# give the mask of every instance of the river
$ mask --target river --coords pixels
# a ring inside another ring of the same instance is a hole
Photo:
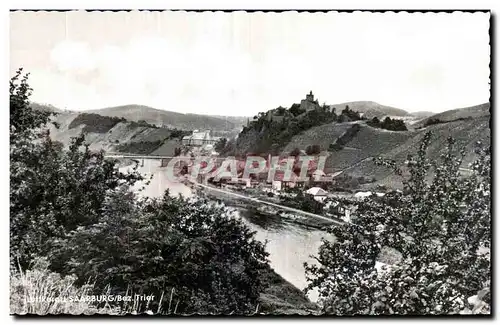
[[[276,218],[262,217],[252,214],[243,209],[233,208],[236,214],[238,214],[249,227],[256,232],[256,238],[260,241],[267,242],[266,249],[269,254],[269,258],[271,266],[276,272],[299,289],[304,289],[307,284],[303,262],[315,263],[315,261],[311,256],[316,255],[321,244],[322,238],[333,239],[328,233],[309,227],[292,223],[277,216]],[[186,197],[192,196],[193,194],[190,188],[182,183],[169,181],[167,178],[166,168],[161,168],[159,160],[144,160],[144,166],[140,167],[139,172],[146,174],[153,174],[152,182],[139,193],[144,196],[155,197],[162,196],[165,190],[169,189],[171,195],[176,196],[180,194]],[[317,292],[310,292],[308,296],[311,301],[317,301]],[[130,167],[123,167],[120,171],[125,171]],[[138,188],[143,185],[137,185]]]

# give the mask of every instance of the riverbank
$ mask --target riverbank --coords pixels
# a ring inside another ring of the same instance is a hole
[[[222,202],[228,206],[235,207],[253,212],[254,214],[262,217],[263,218],[273,218],[278,217],[282,219],[283,221],[323,231],[333,224],[339,224],[343,222],[339,218],[338,220],[294,209],[286,206],[282,206],[278,203],[272,202],[267,202],[263,204],[263,200],[245,196],[239,193],[232,193],[213,188],[210,186],[204,186],[202,191],[201,189],[198,194],[204,196],[212,200]]]
[[[265,286],[263,291],[260,295],[258,313],[266,314],[287,315],[315,315],[319,314],[319,306],[309,300],[303,292],[286,280],[271,268],[269,268],[262,276],[262,280]]]

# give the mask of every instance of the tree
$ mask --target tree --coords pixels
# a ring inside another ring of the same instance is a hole
[[[323,211],[324,204],[314,199],[313,195],[307,193],[303,193],[301,189],[296,188],[292,188],[287,190],[287,195],[281,195],[280,199],[283,204],[294,208],[308,212],[317,214],[321,214]],[[292,196],[289,194],[296,194]]]
[[[321,153],[321,149],[319,145],[315,144],[306,147],[306,154],[309,155],[316,155],[320,153]]]
[[[304,111],[300,109],[300,104],[292,104],[292,105],[289,110],[291,114],[292,113],[295,116],[297,116],[303,113]]]
[[[48,119],[29,109],[29,88],[26,77],[19,83],[15,76],[11,82],[11,180],[10,203],[11,262],[20,263],[23,270],[39,256],[50,259],[50,269],[63,275],[76,274],[79,284],[84,284],[91,278],[95,285],[95,294],[137,294],[144,293],[156,295],[155,303],[162,311],[184,313],[250,313],[255,311],[262,288],[261,277],[264,272],[270,272],[264,245],[256,240],[252,231],[239,219],[222,206],[202,200],[170,197],[168,191],[160,199],[139,199],[133,192],[131,185],[144,178],[137,172],[137,166],[128,173],[120,172],[115,160],[105,159],[104,153],[90,151],[83,136],[75,137],[67,149],[50,139],[49,133],[42,130]],[[139,312],[151,306],[141,305]],[[167,308],[173,300],[176,306]]]
[[[37,136],[41,135],[38,129],[46,124],[50,121],[50,117],[56,113],[50,111],[34,110],[30,105],[29,98],[32,93],[32,88],[29,87],[28,80],[29,74],[22,75],[23,70],[21,67],[10,80],[9,88],[10,98],[10,133],[11,143],[20,137],[32,139]]]
[[[379,198],[368,198],[365,202],[357,203],[358,211],[351,218],[353,223],[330,228],[330,232],[336,236],[336,242],[324,242],[320,249],[318,258],[319,266],[306,265],[310,289],[318,286],[324,311],[333,314],[456,314],[467,308],[467,298],[480,293],[487,306],[490,297],[484,294],[490,280],[490,260],[489,256],[490,236],[490,155],[487,149],[478,149],[478,160],[473,166],[474,174],[467,177],[461,175],[459,169],[465,151],[456,152],[453,139],[449,139],[447,149],[440,159],[440,164],[430,161],[426,155],[431,136],[429,132],[424,137],[416,156],[409,156],[407,166],[399,167],[396,163],[379,160],[379,163],[392,167],[397,174],[403,177],[404,193],[397,193]],[[376,262],[383,258],[380,253],[385,246],[400,253],[399,262],[381,268],[376,266]]]
[[[373,120],[368,121],[367,124],[373,127],[380,127],[380,120],[376,116],[371,119]]]
[[[71,263],[66,266],[65,273],[75,273],[82,283],[91,278],[96,280],[96,287],[102,290],[109,286],[114,294],[122,294],[126,292],[155,294],[157,297],[171,295],[177,313],[250,313],[255,311],[257,300],[262,289],[260,278],[262,272],[267,269],[267,254],[262,243],[255,240],[253,232],[226,209],[203,200],[174,198],[167,193],[159,199],[136,202],[132,194],[125,189],[122,193],[116,193],[108,197],[103,217],[100,223],[77,229],[65,240],[60,242],[59,256],[72,256]],[[157,298],[149,308],[166,310],[170,299],[160,302]]]
[[[302,151],[298,148],[294,148],[290,153],[289,155],[293,157],[297,157],[300,156],[301,152]]]
[[[214,148],[217,152],[222,152],[226,146],[228,139],[223,137],[224,138],[221,138],[215,143]]]
[[[85,143],[83,135],[73,139],[68,149],[63,149],[61,144],[52,141],[48,132],[44,128],[50,120],[50,113],[35,111],[30,107],[29,98],[31,90],[28,84],[28,74],[19,80],[22,70],[19,70],[10,82],[10,126],[10,213],[11,255],[12,261],[19,262],[23,268],[35,257],[48,254],[54,242],[61,238],[68,232],[82,225],[87,225],[98,221],[105,194],[124,184],[130,185],[144,178],[136,172],[125,174],[120,172],[114,160],[104,159],[104,152],[91,152]]]

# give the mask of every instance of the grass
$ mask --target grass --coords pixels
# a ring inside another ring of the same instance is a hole
[[[91,315],[98,314],[115,315],[138,314],[138,311],[145,311],[146,314],[154,314],[149,307],[149,302],[143,302],[135,300],[121,304],[113,302],[96,302],[86,301],[86,297],[95,295],[94,285],[90,283],[80,286],[75,285],[76,277],[72,275],[64,277],[57,273],[51,272],[48,267],[50,265],[46,259],[42,258],[36,260],[30,270],[23,270],[19,267],[11,273],[10,282],[10,314],[23,315],[29,314],[44,315],[64,314],[75,315]],[[166,312],[170,313],[174,312],[174,306],[172,304],[172,299],[173,289],[172,289],[169,306]],[[102,294],[109,295],[110,291],[108,287]],[[129,295],[134,296],[132,292],[126,291],[125,296]],[[158,308],[156,313],[166,313]],[[163,299],[163,293],[160,299],[160,306]]]
[[[262,280],[265,287],[259,298],[259,302],[258,313],[269,314],[304,314],[317,313],[318,309],[318,306],[310,301],[302,291],[294,286],[279,275],[270,268],[262,274]]]
[[[48,267],[48,262],[44,259],[38,259],[32,269],[24,271],[19,268],[10,276],[10,310],[11,314],[23,315],[28,314],[46,315],[49,314],[70,314],[74,315],[87,314],[93,314],[101,312],[108,314],[114,311],[107,309],[99,310],[88,302],[82,301],[68,301],[72,299],[84,297],[91,294],[93,287],[92,285],[86,285],[81,287],[75,286],[76,277],[72,276],[63,277],[56,273],[49,272]]]

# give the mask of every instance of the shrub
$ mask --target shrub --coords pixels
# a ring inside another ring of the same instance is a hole
[[[372,118],[374,119],[368,121],[367,124],[373,127],[385,129],[393,131],[407,131],[407,129],[406,125],[403,120],[395,119],[391,119],[390,117],[386,117],[382,122],[376,117]]]
[[[314,199],[313,195],[307,193],[303,193],[300,189],[293,189],[287,193],[292,194],[297,194],[293,196],[287,195],[281,195],[280,199],[283,204],[294,208],[308,212],[317,214],[321,214],[323,211],[324,204]]]
[[[301,155],[301,150],[299,148],[295,148],[288,154],[293,157],[297,157]]]
[[[319,145],[316,144],[314,145],[307,146],[306,150],[305,150],[307,155],[316,155],[321,153],[321,149]]]
[[[430,118],[424,123],[424,127],[426,127],[432,125],[444,123],[446,122],[439,120],[441,119],[435,118]]]
[[[394,169],[397,175],[403,176],[404,193],[397,193],[380,198],[370,198],[357,204],[357,212],[351,217],[353,224],[332,227],[329,231],[337,237],[334,243],[325,241],[319,250],[318,265],[305,265],[310,289],[318,287],[324,312],[339,315],[372,314],[456,314],[468,309],[468,299],[487,288],[490,278],[490,199],[491,173],[490,152],[486,149],[478,149],[478,160],[473,164],[474,175],[463,177],[459,170],[464,152],[457,153],[454,148],[454,141],[449,138],[447,151],[442,155],[440,163],[428,161],[426,154],[431,135],[427,132],[415,157],[410,156],[404,169],[393,162],[378,161]],[[400,253],[399,262],[378,269],[375,264],[380,255],[382,247],[388,247]],[[489,295],[481,294],[480,302],[489,305]],[[431,167],[433,172],[430,182],[425,181],[430,175]]]
[[[222,152],[226,146],[228,141],[228,139],[226,138],[221,138],[215,143],[214,148],[216,152]]]
[[[65,240],[60,242],[59,249],[54,259],[69,257],[71,262],[64,267],[64,273],[76,273],[81,282],[89,278],[96,279],[96,286],[99,290],[109,284],[113,292],[122,293],[128,290],[158,296],[163,292],[170,292],[175,289],[172,298],[178,313],[249,313],[254,312],[262,286],[260,282],[260,272],[267,267],[267,255],[262,244],[254,239],[254,234],[239,219],[232,217],[226,209],[207,202],[170,197],[167,192],[162,199],[142,201],[136,204],[132,194],[124,192],[108,197],[107,206],[100,223],[77,229]],[[160,302],[156,300],[152,306],[166,310],[168,301]]]
[[[352,108],[351,110],[347,104],[345,107],[345,108],[338,117],[338,122],[344,122],[345,120],[346,119],[350,121],[355,121],[362,120],[362,118],[359,112],[353,111]]]

